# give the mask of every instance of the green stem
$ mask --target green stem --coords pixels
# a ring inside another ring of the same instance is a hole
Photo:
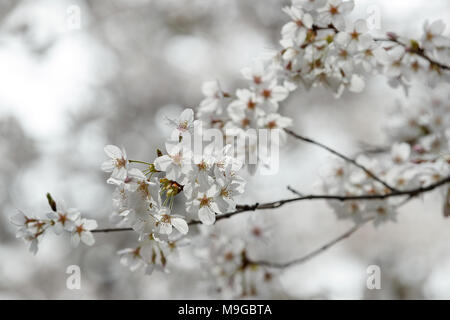
[[[144,161],[134,160],[127,160],[131,163],[137,163],[149,165],[149,166],[153,164]]]

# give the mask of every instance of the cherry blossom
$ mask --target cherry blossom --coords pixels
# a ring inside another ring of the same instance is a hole
[[[91,231],[97,228],[97,221],[83,218],[78,220],[74,223],[74,227],[72,229],[72,233],[71,242],[74,247],[76,247],[79,245],[80,241],[84,243],[89,246],[91,246],[96,242]]]
[[[169,208],[162,208],[156,215],[156,220],[157,220],[156,224],[159,233],[171,235],[172,231],[172,226],[182,234],[187,234],[189,229],[187,223],[183,218],[175,216],[170,214]]]
[[[319,21],[324,25],[327,25],[331,23],[335,26],[340,30],[343,30],[345,27],[345,18],[344,20],[345,15],[352,11],[354,7],[354,1],[352,0],[347,1],[337,0],[328,0],[328,3],[326,7],[320,11]]]
[[[121,262],[133,271],[143,270],[147,275],[156,270],[166,271],[173,252],[185,242],[197,241],[207,254],[205,273],[213,277],[215,288],[225,297],[257,296],[261,285],[272,285],[273,273],[266,271],[267,263],[252,259],[249,244],[271,241],[271,223],[263,223],[254,218],[263,209],[274,209],[286,203],[303,200],[301,194],[296,192],[297,198],[252,205],[237,205],[237,198],[244,193],[249,174],[254,174],[259,166],[266,166],[267,162],[258,144],[258,133],[279,133],[276,138],[269,137],[269,145],[284,146],[288,135],[295,136],[288,128],[294,125],[294,121],[280,112],[280,105],[293,92],[320,86],[338,98],[347,90],[354,93],[363,91],[368,75],[383,74],[392,87],[403,87],[407,95],[412,80],[419,79],[431,88],[450,80],[449,68],[445,63],[450,60],[450,38],[444,34],[446,25],[441,21],[425,22],[420,40],[406,38],[387,32],[385,38],[374,38],[363,19],[350,20],[349,15],[354,7],[354,0],[294,0],[292,5],[283,9],[287,22],[281,29],[280,48],[256,59],[240,71],[247,84],[227,93],[218,81],[206,81],[201,88],[204,98],[196,109],[185,108],[177,119],[169,119],[167,124],[173,131],[160,145],[165,147],[166,153],[156,150],[157,157],[144,160],[128,160],[125,150],[113,145],[107,145],[104,150],[109,159],[101,165],[101,170],[112,173],[106,181],[113,189],[111,223],[135,234],[134,244],[118,252]],[[335,154],[320,171],[317,186],[321,193],[316,198],[325,200],[338,219],[351,220],[357,227],[370,221],[377,227],[397,221],[398,209],[403,203],[424,192],[427,187],[432,190],[442,185],[436,184],[450,175],[450,107],[447,97],[433,96],[423,101],[398,105],[384,118],[383,125],[386,132],[381,150],[373,155],[363,152],[353,157],[347,157],[311,139],[299,138]],[[40,239],[51,229],[57,234],[69,233],[74,247],[82,242],[90,246],[95,243],[93,232],[110,231],[97,229],[97,221],[83,217],[77,209],[68,209],[48,196],[51,212],[40,218],[19,212],[10,219],[18,228],[16,236],[25,240],[31,252],[36,253]],[[231,237],[218,231],[213,225],[221,219],[248,211],[256,211],[241,237]],[[225,146],[207,141],[206,129],[217,128]],[[445,216],[450,215],[449,188],[441,188]],[[249,138],[250,143],[234,150],[234,138]],[[199,153],[190,146],[192,137],[202,148]],[[245,155],[255,156],[258,163],[245,163]],[[199,224],[199,232],[194,231],[190,224]]]
[[[112,172],[111,178],[119,180],[125,180],[127,176],[127,170],[128,162],[126,153],[124,149],[121,149],[113,145],[109,145],[104,148],[105,154],[111,159],[106,161],[102,164],[101,169],[106,172]]]

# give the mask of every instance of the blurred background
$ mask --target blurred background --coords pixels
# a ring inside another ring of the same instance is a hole
[[[183,249],[170,274],[156,273],[149,277],[132,273],[120,264],[116,251],[137,241],[132,234],[97,234],[95,247],[71,249],[68,238],[45,236],[37,256],[30,254],[22,241],[14,238],[15,229],[7,220],[19,209],[31,214],[44,215],[48,210],[44,193],[51,192],[56,199],[64,199],[68,205],[79,208],[84,215],[97,219],[102,227],[109,226],[112,188],[99,168],[104,157],[103,146],[110,143],[125,146],[131,158],[153,160],[156,147],[161,148],[166,132],[164,117],[177,115],[185,107],[196,107],[202,98],[200,89],[203,81],[218,79],[227,92],[243,85],[239,70],[266,49],[277,49],[280,30],[288,18],[280,9],[290,2],[279,0],[71,0],[1,0],[0,8],[0,299],[136,299],[205,298],[212,297],[200,265],[189,248]],[[416,200],[401,209],[398,223],[385,225],[377,229],[367,225],[352,237],[306,264],[284,270],[277,276],[277,290],[266,295],[271,298],[382,299],[401,299],[450,298],[450,220],[444,220],[438,194],[430,194],[422,201]],[[282,105],[283,113],[294,118],[294,130],[330,145],[347,154],[355,154],[363,143],[382,145],[387,141],[383,128],[387,109],[399,101],[406,103],[436,94],[421,85],[414,85],[408,98],[399,90],[390,89],[382,77],[374,77],[362,94],[345,94],[339,101],[323,89],[295,93]],[[270,219],[270,241],[254,245],[254,254],[275,261],[286,261],[302,255],[340,234],[351,226],[351,222],[338,221],[331,209],[321,202],[301,202],[272,211],[255,213]],[[291,196],[285,186],[290,185],[303,192],[312,192],[322,164],[331,159],[325,152],[297,141],[290,141],[282,153],[281,170],[277,175],[251,178],[240,204]],[[423,0],[357,1],[353,17],[367,17],[379,13],[381,29],[417,38],[426,19],[450,21],[450,3],[445,0],[427,1]],[[66,285],[66,267],[73,264],[80,265],[82,273],[82,290],[67,290]],[[367,266],[377,264],[382,270],[382,290],[366,289]],[[220,223],[222,229],[230,229],[240,221],[245,224],[250,213]]]

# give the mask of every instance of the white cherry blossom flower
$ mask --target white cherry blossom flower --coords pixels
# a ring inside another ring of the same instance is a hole
[[[271,113],[264,117],[262,117],[258,120],[258,124],[260,128],[265,128],[271,130],[277,130],[278,128],[278,133],[282,142],[286,141],[286,133],[283,129],[287,128],[291,126],[292,126],[292,119],[287,117],[284,117],[277,113]]]
[[[111,159],[106,161],[102,164],[101,169],[106,172],[112,172],[111,178],[123,181],[127,178],[127,169],[128,163],[127,156],[125,150],[113,145],[107,145],[104,149],[106,155]]]
[[[15,215],[10,218],[11,223],[19,227],[16,233],[16,238],[20,238],[24,239],[29,246],[29,250],[32,254],[36,254],[38,250],[39,239],[45,231],[49,226],[49,224],[42,220],[33,217],[29,217],[22,212],[23,211],[18,211]]]
[[[156,224],[159,233],[170,235],[172,232],[172,226],[182,234],[187,234],[189,229],[188,225],[184,219],[180,217],[171,214],[169,209],[164,207],[155,215],[157,221]]]
[[[118,255],[120,255],[120,263],[126,266],[130,269],[130,271],[134,272],[145,268],[147,264],[144,260],[141,255],[141,247],[139,246],[135,248],[131,248],[123,249],[117,252]]]
[[[95,220],[82,218],[75,222],[72,229],[72,233],[71,242],[74,247],[77,247],[81,241],[87,245],[92,246],[95,242],[94,236],[91,231],[97,228],[97,223]]]
[[[228,107],[228,110],[238,110],[243,111],[249,108],[249,111],[253,111],[258,114],[264,111],[260,109],[261,98],[257,97],[256,92],[246,89],[238,89],[236,92],[237,99],[231,102]]]
[[[187,211],[192,214],[197,214],[199,219],[202,223],[206,225],[210,225],[214,224],[216,217],[216,213],[221,213],[220,209],[215,200],[215,198],[219,192],[218,188],[214,185],[205,192],[199,192],[195,195],[193,200],[186,203],[187,207]]]
[[[168,154],[159,157],[155,159],[154,164],[156,169],[160,171],[164,171],[166,173],[166,177],[171,180],[179,181],[183,174],[185,174],[189,168],[188,166],[191,164],[191,151],[182,144],[178,144],[174,145],[170,143],[166,143],[166,149]]]
[[[51,212],[47,214],[47,217],[54,221],[52,226],[55,234],[61,234],[64,230],[69,231],[74,227],[75,222],[79,219],[81,214],[78,209],[74,208],[69,208],[67,209],[64,203],[60,202],[57,206],[57,212]]]
[[[274,80],[269,83],[263,84],[262,87],[258,93],[262,100],[268,104],[267,112],[273,112],[277,111],[278,107],[278,103],[284,100],[288,97],[289,93],[288,89],[278,84],[276,80]]]
[[[167,120],[169,120],[169,124],[175,131],[175,133],[178,137],[179,135],[183,136],[184,134],[192,132],[194,128],[194,112],[192,109],[188,108],[184,109],[179,118],[174,120],[170,119]]]
[[[384,73],[391,78],[395,78],[401,76],[405,67],[405,66],[402,60],[405,55],[405,49],[401,46],[398,45],[391,48],[383,54],[379,51],[378,57],[379,61],[385,65],[385,69]]]
[[[297,45],[302,45],[306,38],[307,30],[311,28],[313,24],[313,20],[312,16],[308,13],[304,13],[300,8],[294,6],[290,7],[283,8],[283,11],[291,17],[292,21],[284,25],[281,32],[283,38],[293,39]]]
[[[202,92],[205,98],[200,104],[200,110],[203,112],[213,112],[217,110],[221,109],[221,105],[224,98],[224,94],[218,81],[208,81],[203,83],[202,88]]]
[[[378,226],[389,221],[396,222],[397,212],[396,208],[388,203],[388,201],[384,200],[376,200],[369,203],[368,202],[367,209],[368,211],[373,213],[374,217],[373,222],[375,226]]]
[[[273,73],[267,69],[267,62],[260,59],[255,59],[249,67],[244,67],[241,72],[245,79],[252,81],[252,85],[257,87],[266,82],[270,81],[273,77]]]
[[[342,0],[328,0],[327,6],[323,9],[321,9],[321,13],[319,18],[322,24],[326,26],[332,24],[339,30],[343,30],[345,27],[345,16],[353,10],[354,6],[354,1],[352,0],[347,1],[343,2]]]
[[[222,170],[216,167],[214,171],[215,175],[216,181],[219,191],[214,199],[219,209],[219,212],[223,212],[223,213],[235,210],[236,204],[234,198],[237,194],[242,194],[245,184],[245,180],[238,176],[234,174],[231,170],[231,165],[224,169],[226,170]]]
[[[431,23],[426,21],[423,28],[424,32],[422,39],[422,43],[425,49],[432,51],[438,47],[446,46],[450,46],[450,39],[442,35],[446,27],[445,23],[441,20],[437,20]]]
[[[305,10],[310,11],[315,10],[321,8],[325,6],[327,2],[327,0],[293,0],[292,2],[294,6],[297,6],[302,8]]]
[[[16,237],[24,239],[27,242],[29,251],[34,255],[36,255],[37,251],[38,251],[39,239],[40,234],[38,234],[34,233],[27,229],[18,229],[20,230],[16,233]]]
[[[348,31],[344,32],[340,32],[336,35],[335,39],[336,43],[342,46],[347,46],[350,51],[358,50],[361,47],[365,48],[369,46],[372,41],[372,37],[368,33],[368,29],[367,24],[365,20],[359,19],[353,25],[348,28]]]
[[[391,157],[392,161],[396,164],[403,164],[408,161],[411,153],[411,148],[409,144],[407,143],[396,143],[392,146],[391,151]]]

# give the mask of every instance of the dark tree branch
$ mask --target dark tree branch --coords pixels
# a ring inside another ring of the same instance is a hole
[[[318,248],[301,257],[291,261],[283,263],[270,262],[266,261],[250,261],[252,264],[272,268],[286,268],[291,266],[301,264],[306,262],[327,250],[328,249],[334,246],[340,242],[348,238],[361,228],[365,224],[359,224],[361,225],[356,225],[341,235]]]
[[[126,228],[113,228],[97,229],[90,231],[93,233],[104,233],[115,232],[128,231],[132,231],[133,229],[129,227],[124,227]]]
[[[325,145],[310,138],[305,137],[300,135],[289,129],[284,129],[286,133],[290,135],[295,138],[308,143],[313,144],[335,155],[357,167],[363,170],[368,176],[377,181],[390,190],[394,192],[399,191],[387,183],[378,177],[368,169],[354,160],[331,148]]]
[[[435,60],[427,55],[424,48],[420,47],[417,42],[415,47],[411,46],[411,47],[399,41],[397,36],[392,33],[388,33],[388,38],[374,38],[374,41],[381,42],[392,42],[405,48],[409,52],[415,54],[428,61],[431,66],[437,67],[440,69],[448,71],[450,70],[450,66],[448,66]],[[336,33],[340,32],[332,23],[326,27],[320,27],[315,25],[311,26],[313,31],[322,30],[332,30]]]
[[[287,186],[287,189],[294,194],[298,196],[302,196],[304,195],[290,186]]]
[[[420,47],[414,48],[410,47],[405,44],[401,42],[396,38],[375,38],[374,41],[383,42],[392,42],[405,48],[407,52],[415,54],[426,60],[430,63],[431,66],[434,66],[440,68],[440,69],[449,71],[450,67],[439,62],[426,55],[425,51],[424,49]]]
[[[216,221],[223,220],[244,212],[262,210],[275,209],[289,203],[307,200],[326,200],[349,201],[357,201],[366,200],[371,201],[376,200],[380,200],[397,197],[407,196],[407,201],[421,194],[423,194],[450,183],[450,176],[448,176],[441,180],[427,186],[411,189],[383,194],[372,194],[351,196],[351,195],[346,196],[334,195],[305,195],[287,199],[264,203],[256,203],[252,205],[238,205],[235,211],[219,215],[216,217]],[[126,231],[132,230],[132,228],[119,228],[113,229],[99,229],[91,231],[93,232],[103,232]],[[189,222],[189,225],[201,224],[201,221],[196,220]]]

